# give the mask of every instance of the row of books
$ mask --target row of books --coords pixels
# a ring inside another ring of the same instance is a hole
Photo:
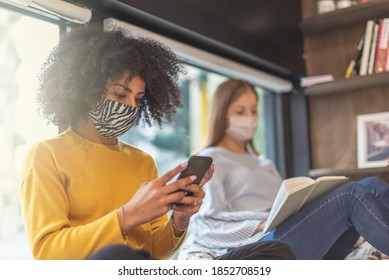
[[[371,20],[367,20],[365,32],[358,43],[356,50],[350,62],[346,71],[345,78],[347,79],[353,76],[358,75],[363,76],[382,72],[389,71],[389,18],[380,18],[382,19]]]

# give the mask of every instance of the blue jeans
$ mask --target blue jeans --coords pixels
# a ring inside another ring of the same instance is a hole
[[[260,241],[269,240],[279,240],[284,242],[290,247],[297,259],[342,259],[348,254],[359,237],[362,236],[373,246],[385,254],[389,255],[389,184],[377,177],[370,177],[357,182],[349,182],[339,187],[320,198],[314,201],[285,221],[275,229],[265,235]]]

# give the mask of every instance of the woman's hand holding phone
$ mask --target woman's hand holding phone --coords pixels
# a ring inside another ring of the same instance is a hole
[[[212,158],[208,157],[198,156],[192,156],[188,161],[188,166],[178,177],[177,181],[179,181],[194,175],[197,176],[193,183],[185,186],[181,189],[177,191],[186,194],[181,200],[176,202],[173,206],[174,211],[172,215],[174,215],[174,222],[179,228],[184,228],[188,225],[190,217],[194,214],[198,212],[202,204],[205,194],[202,188],[204,184],[208,182],[212,177],[214,171],[214,167]]]
[[[210,168],[213,162],[213,158],[206,156],[192,156],[188,161],[188,165],[186,169],[178,175],[178,180],[182,178],[189,176],[193,175],[197,176],[193,183],[202,187],[212,176],[213,172],[213,169],[211,172]],[[194,192],[188,189],[189,187],[185,189],[184,189],[187,193],[188,196],[194,196]],[[182,203],[178,204],[176,205],[182,205]],[[205,179],[204,183],[202,180]],[[207,174],[208,170],[210,172]]]
[[[183,174],[185,170],[189,169],[189,164],[184,163],[169,171],[160,177],[141,185],[132,198],[123,206],[122,211],[118,211],[122,231],[127,232],[132,228],[139,225],[153,220],[165,214],[171,209],[175,209],[175,221],[177,225],[188,223],[190,218],[193,214],[198,212],[200,205],[205,194],[202,190],[202,186],[212,177],[213,171],[213,164],[206,172],[199,184],[194,183],[198,178],[194,173],[187,176],[183,176],[179,179],[171,183],[169,182],[179,174]],[[187,192],[191,192],[194,196],[187,196]],[[177,203],[183,204],[178,207]]]

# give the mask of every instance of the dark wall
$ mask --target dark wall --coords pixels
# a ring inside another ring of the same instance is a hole
[[[75,1],[108,13],[115,18],[118,14],[114,11],[110,2],[119,2],[185,28],[261,58],[282,67],[296,75],[304,74],[304,62],[302,58],[302,37],[298,26],[301,18],[300,5],[300,0],[243,0],[239,1],[233,0],[151,0],[144,1],[132,0],[110,1],[106,0],[86,0],[82,1]],[[134,24],[139,24],[138,19],[127,17],[126,20]]]

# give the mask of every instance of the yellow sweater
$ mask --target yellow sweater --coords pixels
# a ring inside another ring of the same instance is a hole
[[[157,177],[157,169],[154,161],[149,155],[127,144],[120,142],[114,146],[108,146],[92,142],[80,136],[70,129],[52,139],[41,142],[34,146],[27,155],[23,172],[20,192],[23,214],[27,233],[34,257],[38,259],[84,259],[97,250],[108,245],[117,244],[126,244],[135,249],[145,249],[155,257],[162,259],[166,259],[172,256],[180,245],[184,237],[175,237],[173,228],[166,215],[135,228],[128,233],[127,239],[123,239],[120,228],[117,213],[117,209],[131,199],[142,183],[152,180]]]

